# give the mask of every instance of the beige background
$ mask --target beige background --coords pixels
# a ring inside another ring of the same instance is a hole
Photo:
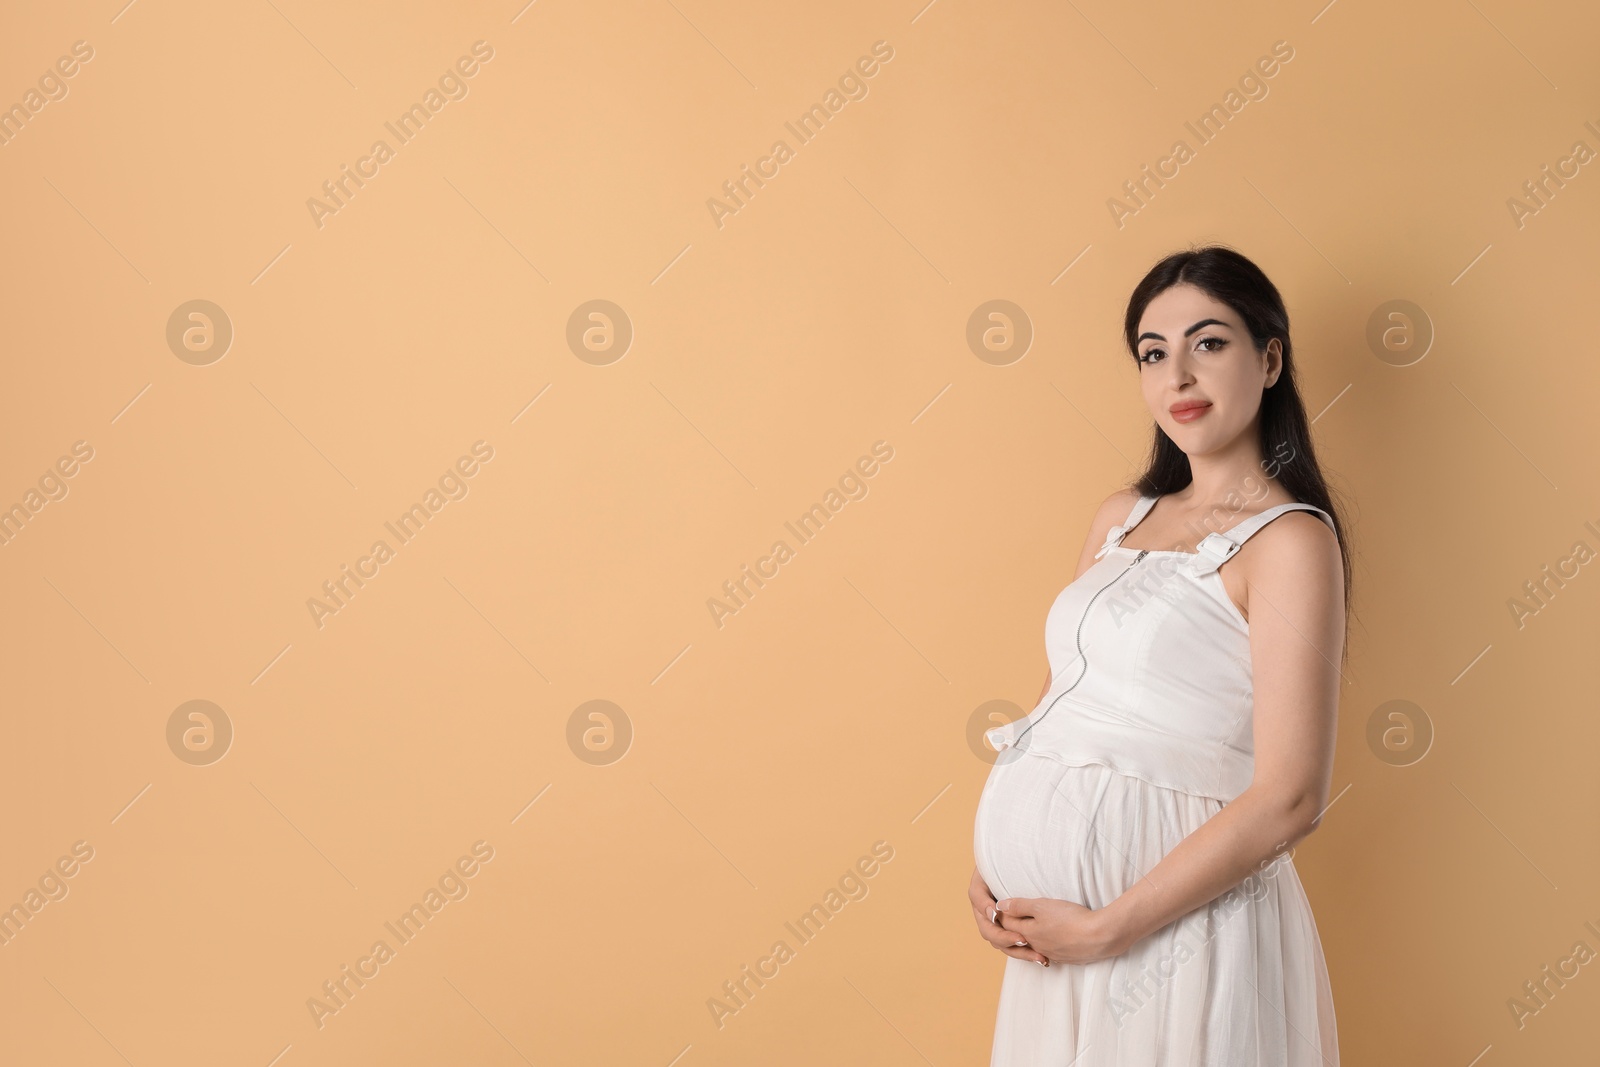
[[[79,840],[94,854],[0,951],[0,1061],[35,1064],[986,1064],[1003,960],[975,934],[966,898],[973,810],[988,767],[968,743],[986,701],[1032,707],[1043,677],[1043,614],[1072,573],[1095,504],[1138,471],[1150,426],[1118,330],[1129,290],[1157,257],[1220,240],[1256,259],[1285,293],[1320,452],[1350,508],[1358,587],[1331,811],[1295,855],[1325,941],[1346,1063],[1549,1064],[1594,1057],[1600,978],[1585,967],[1519,1029],[1506,1003],[1600,927],[1594,644],[1600,580],[1587,565],[1520,628],[1508,603],[1600,528],[1591,410],[1600,385],[1589,327],[1600,217],[1592,163],[1519,227],[1507,202],[1580,142],[1599,150],[1594,13],[1578,3],[1118,5],[572,3],[214,4],[114,0],[14,9],[0,38],[0,103],[18,102],[81,39],[94,54],[0,151],[7,220],[0,506],[19,505],[78,440],[94,452],[0,552],[7,665],[0,904],[18,903]],[[494,458],[321,629],[306,606],[480,439]],[[880,440],[894,450],[852,502],[720,629],[706,606]],[[494,57],[320,229],[306,205],[480,39]],[[306,1005],[479,840],[494,857],[320,1029]],[[1294,57],[1121,228],[1106,206],[1280,42]],[[1020,304],[1037,332],[1023,358],[995,367],[966,347],[967,317],[992,298]],[[1395,298],[1418,304],[1437,333],[1425,358],[1400,367],[1367,345],[1368,318]],[[568,317],[590,299],[615,301],[635,330],[623,358],[595,366],[567,347]],[[1421,761],[1394,767],[1367,744],[1368,719],[1389,700],[1413,701],[1435,733]],[[223,759],[193,766],[167,744],[168,720],[188,700],[214,701],[235,731]],[[167,346],[168,318],[200,298],[223,309],[235,333],[223,358],[193,366]],[[623,759],[597,767],[567,740],[576,708],[611,700],[633,731]],[[785,130],[880,40],[894,53],[808,145]],[[785,930],[881,840],[894,854],[808,945]],[[720,1029],[706,1003],[782,938],[796,955]],[[706,203],[781,138],[794,157],[720,229]]]

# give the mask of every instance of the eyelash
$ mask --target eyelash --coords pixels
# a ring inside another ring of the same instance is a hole
[[[1227,340],[1221,338],[1208,336],[1202,338],[1195,343],[1198,345],[1205,344],[1209,342],[1215,342],[1219,347],[1207,350],[1212,352],[1219,351],[1229,343]],[[1140,357],[1139,362],[1142,364],[1153,362],[1147,358],[1153,353],[1160,352],[1160,348],[1156,346],[1152,346],[1152,348],[1146,350],[1144,354]]]

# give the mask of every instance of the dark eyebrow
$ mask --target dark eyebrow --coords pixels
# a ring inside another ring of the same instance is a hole
[[[1184,331],[1184,336],[1189,337],[1202,328],[1209,325],[1215,325],[1229,328],[1227,323],[1212,318],[1198,321]],[[1152,331],[1147,331],[1139,336],[1136,340],[1136,345],[1146,339],[1153,339],[1165,341],[1165,337]]]

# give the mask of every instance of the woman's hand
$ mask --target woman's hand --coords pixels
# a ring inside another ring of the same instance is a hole
[[[1131,947],[1105,910],[1095,910],[1070,901],[1042,898],[1010,898],[995,903],[1002,930],[1017,935],[1049,961],[1084,964],[1120,955]]]
[[[980,934],[995,948],[1014,958],[1030,960],[1048,966],[1048,960],[1040,953],[1029,947],[1025,939],[999,925],[991,918],[996,901],[975,866],[969,886],[969,897]]]

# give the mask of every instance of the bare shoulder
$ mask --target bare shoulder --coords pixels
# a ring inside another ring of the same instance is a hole
[[[1252,540],[1274,546],[1278,552],[1292,555],[1299,554],[1306,561],[1330,556],[1337,561],[1340,547],[1332,527],[1317,513],[1302,509],[1294,509],[1283,513],[1262,527]]]
[[[1105,498],[1099,507],[1093,524],[1106,530],[1112,526],[1125,520],[1140,498],[1140,492],[1134,487],[1124,487],[1115,491]]]
[[[1076,573],[1080,575],[1095,562],[1094,557],[1104,543],[1112,527],[1121,523],[1128,517],[1141,495],[1137,489],[1129,487],[1117,490],[1108,496],[1099,506],[1086,536]]]
[[[1313,595],[1342,594],[1343,582],[1341,547],[1332,527],[1316,513],[1302,509],[1296,509],[1284,513],[1266,524],[1246,544],[1253,549],[1248,565],[1250,583],[1305,591]]]
[[[1099,549],[1112,527],[1125,521],[1140,498],[1140,494],[1136,488],[1126,487],[1115,491],[1103,500],[1092,520],[1088,538],[1095,550]]]

